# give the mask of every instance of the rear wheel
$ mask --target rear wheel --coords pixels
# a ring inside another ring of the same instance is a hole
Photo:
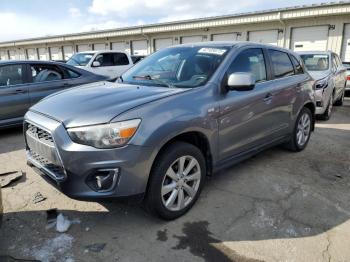
[[[341,97],[333,104],[336,106],[342,106],[344,101],[345,93],[345,89],[342,93]]]
[[[199,197],[206,175],[206,166],[204,157],[201,151],[196,147],[190,144],[182,142],[176,142],[167,147],[157,158],[152,170],[146,200],[146,205],[151,212],[160,217],[167,220],[171,220],[179,217],[186,213],[194,204]]]
[[[321,119],[326,121],[330,119],[332,113],[333,107],[333,93],[330,97],[330,99],[327,107],[325,112],[321,115]]]
[[[303,108],[300,113],[295,124],[295,125],[291,139],[288,143],[287,146],[288,149],[295,152],[299,152],[305,149],[309,141],[311,135],[312,127],[312,115],[311,111],[307,108]]]

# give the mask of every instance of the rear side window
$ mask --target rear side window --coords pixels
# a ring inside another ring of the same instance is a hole
[[[298,74],[304,74],[304,71],[301,65],[299,60],[295,57],[292,54],[291,57],[293,64],[295,68],[295,73]]]
[[[33,64],[35,65],[31,65],[31,70],[32,78],[34,83],[55,81],[64,79],[64,77],[63,73],[57,66],[49,65]]]
[[[14,85],[23,84],[23,72],[22,65],[6,65],[0,67],[0,88],[3,88]]]
[[[259,82],[266,81],[267,78],[266,71],[265,61],[262,49],[257,48],[253,48],[251,49],[247,49],[243,51],[238,55],[230,66],[227,73],[229,75],[233,73],[243,72],[246,73],[251,73],[255,76],[256,82]]]
[[[101,62],[100,63],[102,67],[109,66],[113,66],[128,65],[129,63],[128,57],[123,53],[104,53],[106,54],[101,54],[96,57],[95,61]]]
[[[66,73],[66,77],[64,78],[73,79],[71,78],[76,78],[80,77],[80,74],[72,70],[66,68],[62,68],[65,72]]]
[[[273,66],[273,73],[276,79],[277,78],[281,78],[294,75],[294,69],[291,61],[287,53],[275,50],[269,50],[269,54],[270,54]]]

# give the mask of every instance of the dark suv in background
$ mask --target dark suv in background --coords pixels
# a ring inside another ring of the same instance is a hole
[[[315,105],[313,87],[314,81],[306,71],[298,55],[288,50],[272,46],[243,42],[211,42],[170,47],[162,50],[146,58],[124,73],[117,83],[100,83],[93,86],[79,87],[53,95],[32,107],[26,115],[24,125],[28,162],[45,178],[55,182],[58,188],[70,197],[81,199],[114,198],[141,195],[150,210],[164,219],[174,219],[188,211],[198,198],[207,176],[222,168],[236,163],[272,146],[284,144],[292,151],[302,151],[307,145],[314,127]]]

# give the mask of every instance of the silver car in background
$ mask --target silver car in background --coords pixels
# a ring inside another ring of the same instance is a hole
[[[346,67],[347,71],[347,83],[345,89],[346,92],[350,92],[350,62],[343,62],[343,65]]]
[[[312,51],[308,52],[301,52],[299,53],[308,71],[317,83],[315,83],[316,115],[320,116],[323,120],[328,120],[331,116],[333,105],[340,106],[343,104],[346,82],[346,70],[337,54],[329,51],[325,52],[317,52]]]

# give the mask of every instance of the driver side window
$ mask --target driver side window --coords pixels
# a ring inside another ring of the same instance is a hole
[[[260,82],[268,80],[267,79],[265,61],[262,49],[258,48],[250,48],[252,49],[248,49],[244,50],[238,55],[230,66],[227,72],[228,75],[235,73],[251,73],[255,78],[256,82]]]

